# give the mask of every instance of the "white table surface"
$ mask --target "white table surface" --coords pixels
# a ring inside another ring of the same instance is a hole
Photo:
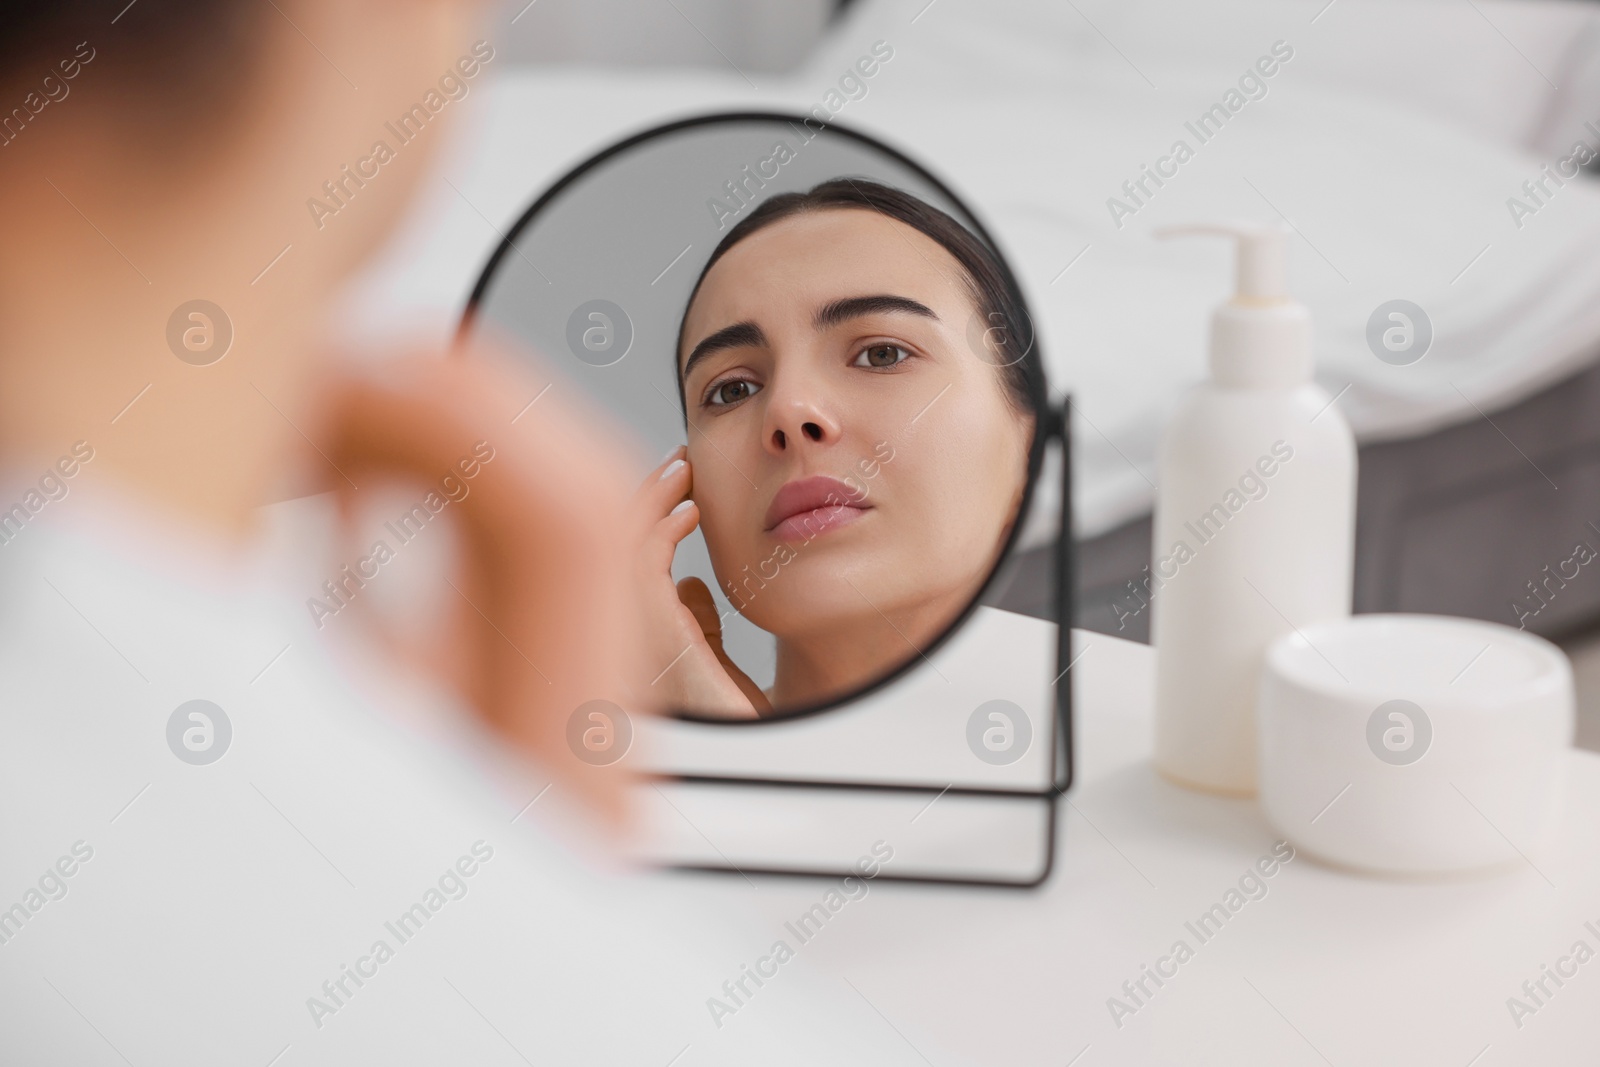
[[[1600,890],[1600,756],[1572,751],[1564,824],[1557,845],[1508,873],[1434,880],[1385,879],[1337,871],[1301,853],[1267,880],[1268,895],[1248,903],[1203,945],[1185,925],[1215,904],[1277,839],[1254,802],[1190,793],[1159,778],[1150,766],[1154,652],[1149,646],[1078,632],[1076,784],[1060,804],[1055,869],[1036,890],[976,889],[879,881],[806,944],[810,961],[848,982],[930,1062],[1091,1067],[1101,1064],[1467,1065],[1600,1063],[1600,957],[1589,960],[1518,1024],[1506,1003],[1581,940],[1600,953]],[[820,899],[824,880],[671,873],[656,877],[691,880],[709,899],[757,909],[779,929]],[[1107,1002],[1121,990],[1181,938],[1195,951],[1152,995],[1118,1026]]]

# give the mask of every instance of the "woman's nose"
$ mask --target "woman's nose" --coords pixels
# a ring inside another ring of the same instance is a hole
[[[830,444],[839,437],[840,429],[838,422],[829,411],[829,407],[815,389],[800,383],[786,383],[777,387],[782,393],[770,400],[766,409],[765,447],[775,454],[806,444]]]

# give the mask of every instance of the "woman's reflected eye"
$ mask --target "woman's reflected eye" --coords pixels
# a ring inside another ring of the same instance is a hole
[[[742,379],[735,379],[720,383],[712,387],[706,401],[715,406],[728,406],[739,402],[758,392],[761,387],[755,383]]]
[[[858,355],[853,365],[878,368],[895,366],[909,358],[909,352],[900,346],[885,344],[867,346]]]

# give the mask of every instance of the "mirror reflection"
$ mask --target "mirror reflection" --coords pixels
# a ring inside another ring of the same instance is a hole
[[[751,123],[732,128],[690,127],[674,139],[698,142],[688,155],[650,143],[591,168],[533,211],[480,283],[477,313],[549,351],[551,326],[562,319],[574,377],[666,453],[641,476],[635,498],[633,575],[650,648],[629,682],[636,695],[683,714],[722,719],[764,718],[826,704],[871,685],[926,654],[983,591],[1021,516],[1035,457],[1043,381],[1025,309],[1002,258],[948,198],[887,153],[869,168],[857,142],[784,123],[781,136],[837,140],[840,152],[807,145],[810,168],[784,167],[780,182],[746,166],[749,181],[707,199],[727,155],[776,159],[773,131]],[[561,264],[562,234],[592,237],[574,272]],[[644,271],[681,239],[688,247],[652,281]],[[629,182],[658,195],[622,196]]]

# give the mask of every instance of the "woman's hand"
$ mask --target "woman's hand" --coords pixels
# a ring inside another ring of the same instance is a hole
[[[709,589],[701,579],[691,577],[674,584],[670,570],[677,545],[699,524],[698,506],[688,498],[693,477],[681,445],[648,476],[634,498],[635,587],[643,602],[648,678],[640,678],[637,684],[672,709],[733,718],[753,718],[772,710],[764,693],[729,657],[722,644],[721,620]]]
[[[520,359],[512,360],[483,345],[451,355],[422,353],[339,382],[324,416],[327,458],[344,476],[331,481],[348,516],[360,485],[389,480],[437,490],[443,475],[462,477],[458,465],[480,441],[494,452],[469,481],[470,491],[447,508],[464,545],[447,594],[453,608],[424,647],[404,661],[437,672],[466,696],[490,728],[537,761],[556,781],[614,824],[624,815],[624,764],[592,765],[569,744],[569,721],[580,705],[595,699],[611,700],[632,716],[660,705],[630,701],[627,680],[636,672],[643,650],[629,568],[617,564],[633,547],[628,536],[631,475],[604,416],[559,387],[532,409],[524,405],[541,390]]]

